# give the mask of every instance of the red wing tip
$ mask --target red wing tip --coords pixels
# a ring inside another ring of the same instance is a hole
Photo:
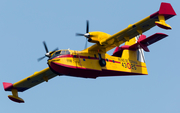
[[[159,14],[166,15],[176,15],[176,14],[171,4],[170,3],[162,2],[159,10]]]
[[[156,12],[150,15],[150,18],[153,18],[158,16],[159,15],[164,15],[166,19],[168,19],[172,17],[173,16],[177,15],[173,8],[171,4],[169,3],[162,2],[160,6],[160,7],[159,11]]]
[[[3,82],[3,86],[5,91],[11,91],[11,90],[13,86],[13,84],[11,83]]]

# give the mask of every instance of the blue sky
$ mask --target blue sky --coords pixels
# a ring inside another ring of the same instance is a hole
[[[151,52],[145,54],[149,75],[145,76],[133,76],[105,77],[94,79],[88,79],[63,76],[52,79],[47,83],[43,83],[18,95],[25,100],[25,104],[20,104],[10,101],[7,96],[11,94],[11,92],[5,92],[2,85],[0,92],[0,113],[7,113],[15,112],[22,113],[34,113],[38,112],[49,113],[118,113],[180,113],[180,84],[179,65],[180,61],[179,56],[179,44],[180,40],[179,35],[180,17],[178,16],[180,11],[179,4],[180,4],[179,0],[168,0],[164,1],[158,0],[134,0],[84,0],[78,0],[74,1],[70,0],[50,0],[33,0],[29,1],[19,0],[15,1],[11,0],[6,1],[0,0],[0,49],[1,53],[0,68],[0,82],[9,82],[14,83],[30,75],[47,67],[46,61],[45,59],[37,63],[37,59],[45,54],[45,52],[42,41],[46,41],[46,42],[50,51],[57,47],[60,49],[65,49],[80,50],[84,49],[85,43],[85,38],[75,36],[76,32],[81,33],[85,32],[85,23],[87,19],[90,21],[90,31],[102,31],[111,34],[111,35],[144,18],[157,11],[158,11],[161,2],[170,2],[178,15],[168,20],[167,23],[172,26],[172,30],[168,31],[155,27],[143,34],[149,36],[157,32],[167,33],[170,36],[150,46],[149,48]],[[110,50],[109,54],[113,54]]]

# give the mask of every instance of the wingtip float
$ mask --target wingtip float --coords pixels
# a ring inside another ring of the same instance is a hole
[[[113,35],[108,34],[103,32],[89,32],[89,23],[87,20],[87,28],[85,34],[75,34],[78,36],[85,36],[88,40],[90,42],[95,44],[89,47],[82,51],[69,50],[59,50],[55,49],[54,51],[48,52],[47,46],[45,42],[43,43],[47,53],[42,57],[38,60],[41,60],[46,57],[49,58],[47,63],[49,67],[45,69],[35,73],[30,76],[19,81],[13,84],[11,83],[3,82],[4,90],[6,91],[10,91],[13,93],[7,97],[14,102],[24,103],[24,100],[18,96],[18,92],[22,92],[45,81],[47,82],[50,79],[58,75],[67,75],[77,77],[90,78],[94,78],[106,76],[115,76],[138,75],[146,75],[148,74],[144,58],[144,54],[142,50],[149,52],[148,46],[166,37],[168,35],[161,33],[157,33],[147,38],[142,33],[150,29],[156,25],[161,28],[166,29],[172,29],[170,25],[168,25],[165,21],[172,17],[176,15],[176,14],[170,3],[166,3],[162,2],[160,7],[159,11],[158,11],[151,15],[143,19],[136,23],[130,25],[126,28],[120,31]],[[114,51],[113,55],[108,55],[106,52],[114,48],[116,47],[115,51]],[[126,44],[123,46],[119,46],[124,43]]]
[[[18,97],[18,92],[16,88],[14,88],[12,83],[3,82],[3,86],[5,91],[12,91],[12,95],[8,95],[8,98],[13,101],[19,103],[24,103],[24,100],[22,98]]]

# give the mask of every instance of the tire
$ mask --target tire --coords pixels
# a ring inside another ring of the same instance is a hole
[[[106,66],[106,62],[105,59],[101,59],[100,61],[99,59],[99,63],[101,67],[102,67]]]

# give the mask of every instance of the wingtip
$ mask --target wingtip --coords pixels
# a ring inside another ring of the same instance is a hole
[[[174,15],[175,17],[176,13],[173,8],[171,4],[170,3],[162,2],[159,10],[159,14],[164,15]]]
[[[3,81],[3,86],[5,91],[11,91],[12,87],[13,89],[13,84],[12,83],[4,82]]]

